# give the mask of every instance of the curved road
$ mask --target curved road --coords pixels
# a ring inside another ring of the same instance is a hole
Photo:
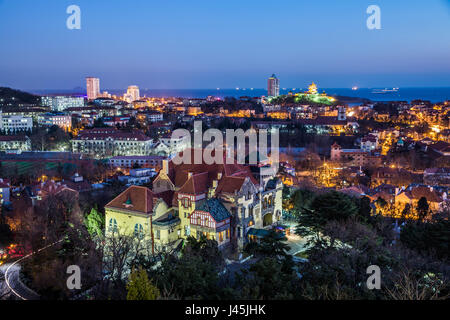
[[[25,256],[11,263],[0,266],[0,271],[4,274],[5,282],[8,289],[17,297],[22,300],[39,300],[39,295],[24,285],[20,280],[20,267],[19,263],[24,260],[46,249],[59,243],[64,240],[60,240],[55,242]],[[5,293],[5,288],[0,288],[0,296]]]

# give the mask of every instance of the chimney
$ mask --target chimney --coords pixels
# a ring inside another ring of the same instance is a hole
[[[162,170],[167,176],[169,173],[169,166],[168,159],[164,159],[163,161],[162,159]]]

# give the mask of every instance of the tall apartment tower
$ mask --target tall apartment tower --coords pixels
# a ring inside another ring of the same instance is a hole
[[[268,80],[268,96],[276,97],[279,96],[279,79],[277,78],[276,77],[274,73]]]
[[[127,96],[128,94],[131,98],[131,102],[134,101],[141,99],[140,98],[140,96],[139,87],[134,85],[133,86],[129,86],[127,90]]]
[[[95,99],[100,96],[100,91],[99,78],[89,77],[87,77],[86,80],[86,84],[88,100],[92,100]]]

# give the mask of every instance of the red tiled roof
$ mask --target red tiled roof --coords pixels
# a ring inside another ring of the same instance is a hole
[[[139,186],[131,186],[128,188],[107,204],[105,207],[121,209],[138,212],[145,214],[152,214],[153,208],[156,198],[153,192],[149,189],[145,187]]]
[[[193,174],[178,191],[179,193],[196,194],[201,194],[207,192],[208,188],[208,173],[206,172],[202,172],[204,173]]]
[[[3,135],[5,136],[0,136],[0,141],[25,141],[29,138],[27,136],[23,135]]]
[[[221,179],[216,191],[218,193],[234,193],[236,190],[240,190],[245,180],[245,177],[238,177],[228,176]]]
[[[433,190],[433,191],[428,187],[422,186],[418,186],[420,187],[416,187],[409,191],[404,192],[407,197],[411,199],[418,200],[423,197],[424,197],[430,202],[435,202],[439,203],[443,201],[442,195],[438,192]]]

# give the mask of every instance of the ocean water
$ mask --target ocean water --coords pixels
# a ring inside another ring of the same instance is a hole
[[[383,88],[359,88],[357,91],[350,88],[320,88],[320,92],[324,91],[330,95],[337,95],[351,97],[367,98],[373,101],[409,101],[417,99],[427,100],[435,103],[450,100],[450,87],[421,87],[413,88],[399,88],[398,92],[381,93],[373,93],[373,89],[385,89]],[[141,96],[154,97],[169,97],[192,98],[205,98],[208,96],[215,96],[220,98],[229,97],[234,97],[238,98],[242,96],[259,97],[267,94],[266,89],[253,89],[249,88],[229,89],[148,89],[140,87],[140,92]],[[60,94],[83,95],[87,93],[71,90],[41,90],[32,92],[40,95],[51,94]],[[290,91],[295,92],[303,92],[307,88],[290,88],[280,89],[280,94],[286,94]],[[121,95],[127,90],[107,89],[102,89],[102,91],[107,91],[112,94]]]
[[[336,95],[352,97],[366,98],[375,101],[409,101],[417,99],[428,100],[434,103],[450,100],[450,87],[437,88],[428,87],[424,88],[399,88],[398,92],[381,93],[373,93],[373,89],[385,89],[383,88],[361,88],[357,90],[353,90],[349,88],[328,88],[320,89],[320,92],[324,91],[330,95]],[[222,98],[227,97],[234,97],[238,98],[244,96],[257,97],[267,95],[267,91],[263,89],[240,88],[239,90],[235,89],[194,89],[190,90],[186,89],[172,89],[168,90],[156,89],[152,90],[140,89],[141,96],[145,95],[148,97],[171,97],[194,98],[204,98],[211,95]],[[287,88],[284,90],[280,88],[280,94],[286,94],[290,91],[294,92],[302,92],[307,89],[296,88],[296,90],[291,90],[294,88]],[[116,92],[115,90],[109,91],[120,95],[123,91]]]

